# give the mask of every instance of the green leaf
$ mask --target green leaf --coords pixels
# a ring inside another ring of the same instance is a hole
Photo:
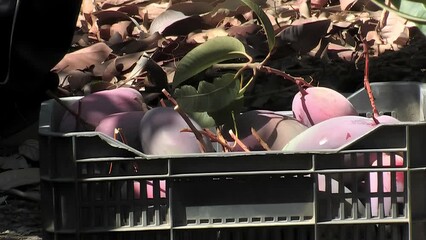
[[[397,8],[401,7],[400,6],[401,0],[392,0],[390,1],[392,5],[393,5]],[[385,0],[381,0],[382,3],[383,1],[384,5],[386,3]]]
[[[254,13],[258,16],[265,31],[268,42],[269,51],[271,52],[272,50],[275,46],[275,33],[271,22],[266,14],[262,9],[261,7],[251,0],[239,0],[242,2],[252,9]]]
[[[232,115],[232,111],[236,116],[240,113],[244,106],[244,96],[241,94],[230,104],[224,108],[223,108],[218,111],[214,112],[210,112],[209,114],[215,121],[217,126],[227,123],[230,124],[233,122]]]
[[[218,124],[216,124],[216,122],[213,117],[212,117],[206,112],[191,112],[187,113],[190,118],[197,122],[200,127],[203,128],[209,128],[218,126]]]
[[[232,112],[237,115],[242,109],[244,105],[244,98],[242,94],[240,94],[229,105],[217,111],[213,112],[192,112],[186,113],[203,128],[217,127],[226,123],[231,125],[233,120],[232,117]]]
[[[424,2],[423,3],[411,0],[401,0],[399,11],[406,14],[422,19],[426,21],[426,6]],[[419,22],[414,20],[416,19],[413,19],[413,21],[416,25],[422,32],[425,36],[426,34],[426,26],[425,22]]]
[[[388,6],[382,2],[384,0],[370,0],[375,4],[384,9],[394,13],[407,20],[415,23],[417,27],[421,30],[424,35],[426,35],[426,2],[419,0],[398,0],[396,3],[397,9]]]
[[[192,77],[215,64],[228,60],[239,58],[246,58],[245,47],[240,41],[235,38],[227,36],[223,36],[219,37],[216,37],[196,47],[186,54],[180,61],[177,67],[172,84],[173,88],[175,88],[181,85],[187,80]]]
[[[216,79],[211,83],[205,81],[201,81],[198,86],[198,91],[193,86],[185,85],[175,90],[174,96],[180,107],[186,112],[213,112],[218,110],[228,105],[235,99],[238,94],[240,86],[239,85],[239,79],[235,79],[235,74],[227,73]]]

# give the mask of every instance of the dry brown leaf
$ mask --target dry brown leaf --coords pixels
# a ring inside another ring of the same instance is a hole
[[[244,37],[244,38],[261,30],[262,28],[261,26],[252,22],[250,22],[245,24],[237,26],[233,26],[226,30],[230,36],[237,37]]]
[[[105,0],[107,1],[103,1],[101,4],[102,9],[105,9],[114,7],[121,6],[129,4],[138,4],[148,2],[151,0]]]
[[[240,19],[233,17],[225,17],[220,23],[218,26],[218,27],[222,27],[226,29],[231,27],[234,26],[238,26],[242,24]]]
[[[158,41],[163,37],[157,32],[153,34],[148,34],[145,38],[139,39],[130,38],[130,39],[124,42],[116,44],[110,46],[114,53],[118,55],[128,54],[133,53],[149,50],[158,47]]]
[[[109,10],[106,10],[102,11],[94,12],[92,15],[97,18],[98,25],[110,24],[111,25],[118,22],[122,21],[126,21],[129,20],[129,16],[125,13],[117,11]]]
[[[356,5],[354,4],[359,0],[339,0],[340,4],[341,10],[349,10],[352,6]]]
[[[85,69],[91,66],[99,64],[106,60],[111,53],[112,53],[112,49],[104,43],[100,42],[79,50],[73,52],[65,55],[57,65],[53,67],[52,71],[58,73],[58,72],[75,70],[80,69]]]
[[[73,70],[69,72],[67,77],[65,78],[66,82],[61,83],[61,87],[66,88],[70,88],[68,89],[74,92],[75,91],[80,91],[84,86],[85,85],[91,81],[92,81],[93,75],[90,71],[77,70]]]
[[[128,5],[121,7],[118,8],[117,11],[125,13],[129,15],[130,16],[138,16],[139,14],[139,7],[137,5],[133,4],[134,5]]]
[[[206,2],[182,2],[184,3],[179,3],[171,5],[168,9],[168,10],[172,10],[184,13],[186,15],[199,15],[204,14],[212,10],[213,8],[211,4]]]
[[[383,39],[385,43],[393,44],[394,43],[398,40],[401,45],[405,45],[407,43],[409,36],[408,29],[406,26],[407,21],[406,20],[391,12],[390,12],[387,18],[386,19],[385,25],[380,29],[380,35],[382,39]]]
[[[328,52],[331,58],[338,58],[347,61],[353,61],[357,58],[356,57],[354,49],[337,44],[333,43],[329,43],[328,46]]]
[[[309,6],[309,8],[314,9],[319,9],[324,7],[328,4],[328,0],[310,0],[310,5],[308,0],[297,0],[295,1],[290,1],[291,10],[292,9],[299,10],[299,8]]]
[[[149,29],[150,34],[157,32],[164,36],[169,36],[186,35],[193,31],[205,28],[206,24],[202,20],[202,18],[198,15],[186,15],[181,12],[173,10],[167,10],[161,14],[157,18],[153,20]]]
[[[124,72],[128,72],[135,64],[139,59],[142,56],[143,52],[136,52],[138,53],[127,54],[123,56],[119,56],[105,63],[106,67],[104,72],[102,76],[102,80],[110,82],[111,81],[116,77],[116,78],[120,78],[120,77]]]
[[[93,13],[94,9],[95,11],[95,6],[92,0],[82,0],[81,8],[81,12],[84,14],[89,14]]]
[[[330,19],[319,19],[311,18],[309,19],[300,19],[295,21],[292,25],[287,27],[279,34],[281,42],[281,44],[289,44],[294,50],[300,54],[304,54],[307,53],[317,46],[321,40],[329,30],[331,23]]]
[[[120,21],[120,22],[113,24],[110,29],[110,34],[113,35],[116,33],[117,33],[123,38],[120,40],[123,40],[127,38],[129,32],[129,28],[133,23],[130,21]]]
[[[187,42],[190,43],[195,43],[200,44],[206,42],[206,41],[219,36],[228,36],[228,33],[222,28],[212,28],[214,29],[203,30],[203,31],[199,33],[189,34],[188,37]]]
[[[230,0],[227,0],[220,2],[213,8],[211,12],[203,16],[204,21],[210,25],[213,26],[217,26],[222,22],[224,18],[229,17],[233,17],[240,14],[242,15],[243,14],[251,12],[250,8],[240,1]],[[264,0],[255,0],[255,1],[258,5],[262,6],[267,2]]]
[[[158,4],[156,3],[151,3],[144,7],[139,7],[139,14],[142,18],[145,21],[150,22],[152,21],[165,11],[167,10],[170,5],[167,3]]]

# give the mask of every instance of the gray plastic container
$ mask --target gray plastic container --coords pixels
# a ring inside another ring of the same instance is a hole
[[[378,84],[374,83],[372,87],[377,99],[394,97],[389,89],[395,88],[401,104],[393,107],[386,102],[377,100],[378,109],[404,120],[400,124],[380,126],[358,139],[333,152],[285,153],[277,151],[242,153],[212,153],[165,156],[154,156],[146,155],[101,133],[91,132],[60,133],[56,131],[64,109],[53,100],[43,102],[40,114],[40,128],[42,217],[44,240],[86,239],[91,240],[171,239],[180,240],[220,239],[321,240],[340,239],[357,240],[378,239],[401,240],[426,240],[426,186],[426,162],[425,157],[426,125],[423,121],[423,84],[397,83]],[[368,114],[370,102],[364,102],[361,91],[348,97],[359,111]],[[379,157],[379,165],[374,167],[369,164],[370,155],[385,153],[390,153],[390,166],[383,166]],[[384,173],[389,175],[392,183],[390,191],[383,191]],[[371,190],[369,180],[375,173],[378,177],[378,191]],[[402,103],[412,104],[410,99],[419,103],[408,112]],[[404,179],[403,190],[396,188],[396,177]],[[79,98],[63,98],[65,104],[70,104]],[[399,166],[394,162],[399,155],[405,161]],[[358,164],[345,165],[345,160],[352,160]],[[165,194],[160,188],[165,181]],[[378,207],[372,208],[372,202],[377,202]]]
[[[392,115],[401,121],[425,121],[425,100],[426,86],[424,83],[416,82],[373,82],[371,85],[373,95],[380,114]],[[371,116],[371,107],[367,93],[365,89],[361,89],[348,97],[349,100],[359,112],[365,114],[363,115]]]

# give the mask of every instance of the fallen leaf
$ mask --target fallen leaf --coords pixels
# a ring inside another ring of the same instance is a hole
[[[94,9],[95,11],[95,6],[92,0],[82,0],[81,8],[81,12],[85,14],[89,14],[93,13]]]
[[[75,70],[80,69],[84,69],[90,67],[90,66],[99,64],[106,60],[111,53],[112,53],[112,49],[108,47],[105,43],[99,42],[85,48],[67,54],[53,67],[52,71],[58,73],[58,72]]]
[[[129,29],[132,23],[131,21],[121,21],[117,23],[116,23],[111,26],[110,31],[111,36],[117,33],[121,36],[122,40],[126,39],[129,33]]]
[[[142,56],[143,52],[138,52],[136,53],[126,54],[122,56],[119,56],[112,60],[108,62],[104,72],[102,76],[102,80],[105,81],[109,82],[113,80],[115,78],[120,78],[119,76],[128,71],[132,68],[139,59]]]
[[[148,2],[151,0],[104,0],[106,1],[102,1],[101,8],[102,6],[102,9],[112,8],[113,7],[122,6],[128,4],[138,4]]]
[[[164,12],[165,12],[170,5],[167,3],[160,4],[154,3],[152,3],[144,7],[140,7],[139,10],[139,14],[143,19],[144,21],[149,22],[153,21],[153,19],[155,19],[159,16]]]
[[[93,75],[92,72],[88,71],[78,70],[72,70],[67,73],[67,77],[65,78],[63,83],[60,84],[61,87],[66,88],[73,92],[81,91],[83,88],[85,84],[89,83],[93,79]]]
[[[226,30],[230,36],[239,37],[246,37],[249,35],[253,34],[258,31],[262,29],[263,28],[259,25],[252,22],[250,23],[248,23],[237,26],[232,26],[228,29]]]
[[[10,189],[19,187],[27,185],[36,184],[40,182],[40,173],[39,168],[25,168],[23,169],[17,169],[0,172],[0,189],[1,191],[5,191]]]
[[[380,34],[381,38],[386,42],[384,43],[391,43],[389,44],[395,43],[398,39],[401,44],[401,45],[405,45],[409,38],[408,28],[406,26],[406,20],[391,12],[390,12],[387,18],[386,19],[385,25],[380,29]]]
[[[171,5],[167,10],[172,10],[176,11],[181,12],[186,15],[199,15],[204,14],[212,10],[213,8],[211,4],[206,2],[181,2],[183,3],[179,3]]]
[[[318,45],[321,38],[323,38],[328,31],[332,20],[326,19],[316,19],[312,18],[310,19],[300,19],[296,21],[290,26],[286,27],[279,35],[280,43],[285,45],[288,44],[295,50],[300,54],[304,54],[308,52],[314,48]]]
[[[349,48],[338,44],[330,43],[329,43],[327,48],[328,52],[330,58],[336,59],[336,58],[344,60],[349,62],[350,61],[355,61],[353,60],[357,58],[357,56],[355,53],[354,49]]]
[[[149,50],[158,47],[158,41],[163,38],[162,37],[158,32],[153,33],[155,34],[150,34],[146,37],[142,39],[136,39],[132,38],[120,43],[114,44],[109,47],[113,50],[113,54],[119,55],[128,54]]]
[[[113,24],[121,21],[125,21],[129,20],[129,16],[125,13],[117,11],[108,10],[105,10],[103,11],[94,12],[92,15],[95,17],[96,17],[98,25],[100,26],[106,24],[112,25]]]
[[[188,35],[187,43],[195,43],[200,44],[206,42],[206,41],[219,36],[228,36],[228,33],[222,28],[214,28],[212,29],[204,30],[201,32]]]
[[[339,0],[340,4],[341,10],[349,10],[352,6],[356,5],[354,4],[359,0]]]
[[[164,36],[177,35],[185,35],[193,31],[201,28],[205,25],[202,20],[200,16],[196,15],[186,15],[182,12],[173,10],[167,10],[161,14],[156,18],[152,22],[149,29],[150,34],[157,32]]]
[[[8,156],[4,157],[0,157],[0,169],[6,170],[15,169],[20,169],[29,168],[29,166],[25,158],[20,154],[15,154]]]

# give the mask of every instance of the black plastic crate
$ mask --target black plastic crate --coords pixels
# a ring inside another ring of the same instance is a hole
[[[239,153],[210,153],[169,156],[146,155],[100,133],[90,132],[60,133],[56,131],[59,120],[65,110],[52,100],[43,103],[40,115],[41,184],[44,239],[127,239],[176,239],[180,240],[201,239],[277,239],[318,240],[341,239],[387,239],[391,240],[426,239],[425,227],[426,217],[426,196],[424,184],[426,180],[425,161],[426,124],[420,115],[409,114],[412,118],[395,125],[380,126],[358,139],[333,152],[312,152],[292,154],[278,151]],[[390,155],[390,166],[384,166],[380,157],[378,166],[370,166],[370,156],[381,156],[384,152]],[[406,112],[400,112],[400,108],[383,108],[398,118],[407,119]],[[395,180],[398,176],[404,180],[403,190],[397,191]],[[383,182],[388,176],[392,182],[390,190],[383,190]],[[377,189],[371,189],[369,183],[372,178],[378,179]],[[69,104],[79,98],[65,98],[64,102]],[[349,97],[355,103],[360,91]],[[396,165],[396,158],[403,158],[403,165]],[[412,111],[419,111],[424,107],[420,100],[420,106]],[[378,85],[372,84],[373,90],[382,87]],[[382,110],[382,103],[378,102],[378,108]],[[424,85],[415,85],[417,90]],[[378,207],[371,208],[376,202]],[[416,121],[413,116],[420,117]]]

